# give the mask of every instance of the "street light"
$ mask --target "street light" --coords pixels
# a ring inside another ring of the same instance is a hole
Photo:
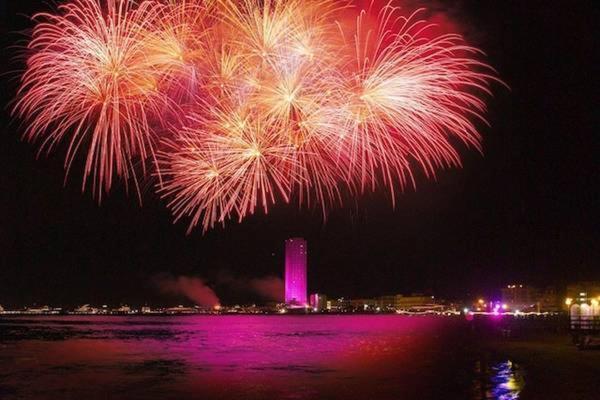
[[[566,298],[565,303],[568,307],[569,306],[572,304],[573,299],[571,298]]]

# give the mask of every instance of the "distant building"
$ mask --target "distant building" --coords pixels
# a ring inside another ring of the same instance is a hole
[[[538,289],[528,285],[518,284],[511,284],[501,289],[501,293],[502,303],[507,305],[508,309],[513,311],[517,310],[522,311],[538,311],[538,303],[540,296],[540,292]]]
[[[152,309],[148,306],[143,306],[142,308],[141,306],[141,311],[143,314],[147,314],[152,313]]]
[[[132,312],[131,307],[130,307],[127,305],[123,305],[118,308],[113,310],[113,313],[118,314],[128,314]]]
[[[559,312],[562,307],[562,301],[560,295],[554,287],[548,287],[541,289],[527,285],[519,284],[511,284],[501,289],[501,293],[502,307],[509,311],[536,312]]]
[[[351,304],[353,309],[360,312],[365,311],[376,311],[378,306],[378,303],[376,299],[368,298],[365,298],[361,299],[355,299],[351,300]]]
[[[307,242],[302,238],[291,238],[285,241],[285,303],[291,307],[305,307],[308,305],[307,296]]]
[[[46,306],[35,308],[37,307],[30,307],[26,309],[26,313],[31,314],[47,314],[52,313],[53,310],[47,305]]]
[[[560,312],[563,306],[563,301],[562,296],[558,293],[556,289],[552,287],[548,287],[541,291],[538,300],[538,312]]]
[[[93,307],[88,304],[85,304],[79,307],[74,310],[74,313],[79,314],[96,314],[98,313],[98,309]]]
[[[327,301],[327,310],[331,311],[332,312],[347,312],[352,311],[352,304],[350,300],[342,297],[342,298],[335,299]]]
[[[310,295],[310,307],[314,310],[312,311],[320,312],[326,310],[327,306],[327,296],[323,294],[315,293]]]
[[[427,309],[433,309],[439,306],[435,301],[435,297],[421,294],[413,294],[409,296],[396,296],[396,305],[395,303],[396,310],[415,310],[415,311]]]
[[[0,313],[3,313],[4,311],[4,307],[3,309],[2,305],[0,305]]]
[[[167,314],[192,314],[197,313],[197,309],[192,307],[186,307],[182,305],[178,305],[177,307],[173,307],[167,308],[163,311]]]
[[[432,309],[437,307],[434,296],[429,296],[421,294],[413,294],[409,296],[405,296],[400,294],[395,295],[388,295],[377,298],[377,304],[382,311],[391,310],[402,310],[406,311]]]
[[[600,300],[600,281],[583,281],[574,283],[568,285],[566,291],[566,297],[570,299],[576,303],[584,303],[588,302],[593,299]]]
[[[381,296],[377,298],[377,306],[382,310],[393,309],[395,310],[396,295],[388,295],[384,296]]]

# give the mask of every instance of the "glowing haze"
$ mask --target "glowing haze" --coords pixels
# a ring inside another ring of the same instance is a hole
[[[407,185],[414,186],[413,171],[419,169],[432,178],[437,169],[461,165],[456,143],[480,150],[481,138],[474,123],[484,120],[485,104],[481,97],[489,94],[489,83],[498,79],[493,69],[480,60],[482,52],[465,44],[460,34],[444,33],[423,19],[423,9],[405,15],[394,3],[360,5],[332,0],[72,0],[60,6],[56,14],[38,14],[27,54],[27,63],[13,112],[28,123],[24,138],[39,143],[40,151],[52,151],[61,143],[66,147],[65,167],[67,174],[79,154],[83,159],[83,189],[90,180],[93,192],[99,199],[112,188],[115,177],[137,185],[142,177],[155,176],[157,193],[166,200],[175,217],[189,219],[189,230],[200,224],[204,231],[231,218],[240,220],[261,208],[265,213],[276,202],[316,203],[324,210],[369,190],[386,189],[392,200]]]

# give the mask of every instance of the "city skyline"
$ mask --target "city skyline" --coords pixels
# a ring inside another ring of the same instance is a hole
[[[0,67],[0,312],[0,400],[75,399],[376,400],[598,400],[600,368],[600,137],[597,124],[597,1],[432,0],[0,0],[0,45],[6,57]]]
[[[578,59],[582,73],[575,73],[569,61],[593,48],[593,35],[588,34],[587,7],[528,9],[504,2],[487,7],[473,0],[449,6],[449,15],[455,16],[468,41],[481,48],[511,90],[497,89],[489,102],[488,127],[482,127],[483,154],[462,150],[463,168],[440,171],[434,181],[417,173],[414,178],[417,187],[397,196],[395,207],[390,207],[388,194],[376,192],[331,211],[325,219],[318,205],[307,205],[300,210],[282,205],[271,208],[267,219],[260,210],[240,224],[233,220],[226,227],[186,235],[186,224],[174,224],[162,200],[143,194],[141,208],[135,193],[118,188],[99,205],[88,192],[82,194],[77,169],[64,182],[64,153],[37,157],[35,148],[21,141],[19,125],[8,115],[9,107],[2,108],[0,155],[5,167],[0,171],[1,192],[2,226],[0,233],[0,280],[3,284],[1,304],[25,304],[35,302],[75,304],[85,301],[136,302],[163,301],[164,295],[153,284],[155,275],[199,276],[215,287],[219,296],[233,303],[253,297],[226,283],[229,276],[245,280],[275,275],[279,277],[284,258],[281,240],[298,235],[310,243],[308,286],[331,296],[369,297],[384,293],[431,291],[445,297],[461,297],[464,293],[489,292],[514,281],[539,286],[568,284],[571,280],[598,279],[598,230],[597,173],[592,124],[588,78],[595,67],[587,56]],[[38,1],[2,2],[4,48],[12,48],[20,33],[34,26],[26,16],[48,9]],[[3,104],[11,103],[17,84],[17,79],[1,79]],[[6,76],[15,77],[24,66],[18,57],[3,65]],[[141,193],[148,192],[154,181],[140,182]],[[547,40],[552,40],[554,52],[546,51]],[[554,57],[560,51],[573,57]],[[529,46],[511,46],[512,40]]]

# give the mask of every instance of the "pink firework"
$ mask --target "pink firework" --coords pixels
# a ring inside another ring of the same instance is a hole
[[[92,175],[105,192],[110,189],[113,176],[134,177],[134,162],[152,159],[159,181],[157,189],[177,219],[188,217],[190,229],[199,224],[206,230],[233,217],[241,220],[260,208],[266,213],[274,203],[319,204],[325,216],[329,207],[341,203],[344,197],[382,188],[390,193],[392,203],[405,186],[414,184],[415,167],[432,177],[439,168],[461,166],[456,142],[481,151],[477,121],[484,122],[485,103],[481,96],[490,94],[489,83],[498,80],[493,69],[480,60],[481,52],[465,43],[459,34],[436,34],[433,25],[420,18],[421,10],[404,17],[396,6],[371,4],[365,11],[333,0],[218,0],[212,1],[190,0],[76,0],[61,7],[59,16],[41,14],[30,45],[31,53],[16,106],[17,113],[30,122],[25,137],[42,140],[42,148],[52,149],[60,141],[68,141],[67,170],[79,148],[87,148],[85,176]]]
[[[94,177],[93,189],[100,197],[103,190],[110,190],[114,174],[129,179],[134,173],[133,164],[134,156],[144,160],[153,152],[153,116],[160,116],[166,104],[163,94],[157,88],[160,78],[159,71],[149,64],[144,45],[161,12],[161,4],[147,0],[137,6],[133,2],[122,0],[76,0],[59,7],[59,15],[39,14],[34,17],[40,21],[35,28],[29,47],[30,53],[15,109],[17,114],[28,121],[25,138],[41,143],[41,148],[49,151],[62,141],[68,143],[65,166],[68,171],[77,153],[87,149],[84,172],[84,187],[88,175]]]

